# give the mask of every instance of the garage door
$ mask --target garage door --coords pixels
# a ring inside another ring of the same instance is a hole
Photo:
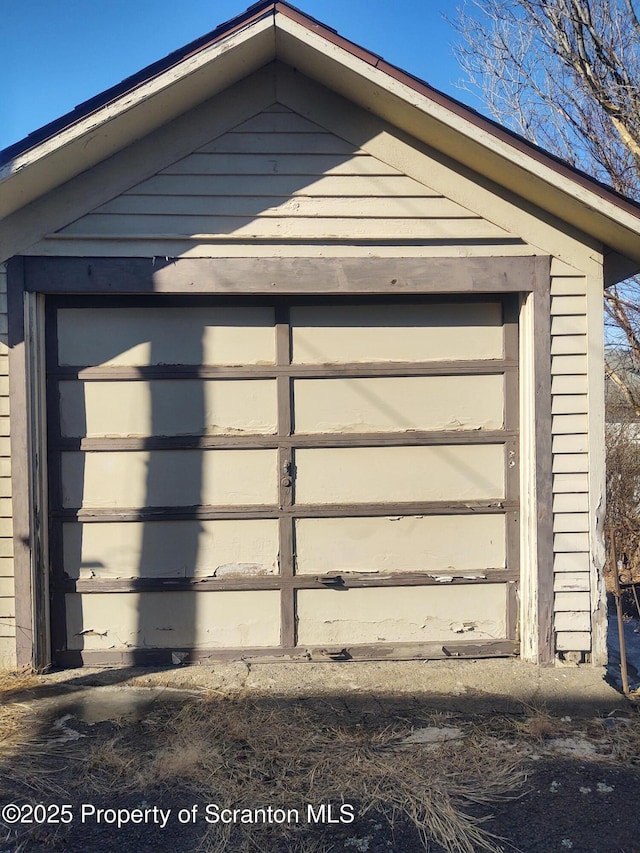
[[[217,658],[289,655],[311,658],[428,657],[514,653],[517,649],[516,588],[518,578],[517,327],[515,304],[503,297],[356,301],[188,301],[167,297],[123,300],[50,298],[47,307],[49,489],[53,645],[58,663],[103,662],[166,663]]]

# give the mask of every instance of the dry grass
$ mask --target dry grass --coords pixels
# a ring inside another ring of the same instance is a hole
[[[427,850],[430,839],[453,853],[500,850],[500,844],[483,826],[484,820],[471,813],[475,808],[515,795],[524,777],[516,759],[505,759],[504,752],[475,738],[434,749],[416,744],[406,750],[398,744],[412,729],[405,721],[390,725],[355,722],[346,714],[319,712],[305,706],[244,699],[234,701],[213,699],[187,704],[177,713],[159,712],[145,720],[143,740],[127,742],[120,736],[93,749],[86,763],[85,785],[98,791],[187,787],[205,802],[218,802],[221,806],[298,808],[303,815],[307,803],[354,803],[362,813],[370,812],[386,817],[390,824],[407,819],[415,826]],[[270,828],[232,825],[207,836],[206,850],[222,851],[233,841],[234,849],[267,849],[260,836]],[[300,826],[278,827],[288,850],[323,850],[321,841],[300,837]]]
[[[6,749],[13,749],[14,740],[20,734],[24,727],[24,719],[27,714],[26,707],[9,701],[25,690],[34,687],[38,682],[36,677],[30,669],[15,671],[0,669],[0,758]]]

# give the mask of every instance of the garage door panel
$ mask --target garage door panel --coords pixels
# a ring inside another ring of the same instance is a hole
[[[516,481],[507,463],[517,451],[515,299],[494,295],[355,299],[293,297],[268,299],[124,297],[116,304],[104,297],[51,297],[47,302],[47,335],[52,592],[60,607],[52,619],[53,646],[62,662],[100,660],[100,653],[150,655],[153,661],[170,660],[172,650],[192,649],[213,657],[216,650],[264,649],[268,655],[299,650],[406,644],[405,650],[459,641],[471,645],[516,639],[515,586],[518,558]],[[377,654],[373,647],[356,653]]]
[[[295,431],[299,433],[368,432],[419,430],[502,429],[504,419],[504,377],[500,375],[319,379],[297,379],[293,381],[294,392]]]
[[[426,303],[406,305],[377,305],[292,307],[291,314],[293,363],[335,363],[396,361],[421,362],[432,360],[495,359],[503,357],[502,307],[500,303]]]
[[[114,593],[70,594],[66,596],[66,611],[68,647],[73,650],[110,650],[140,648],[186,648],[209,649],[276,646],[279,640],[280,620],[280,601],[278,591],[202,592],[181,591],[177,592]]]
[[[296,569],[297,574],[318,574],[328,572],[423,572],[430,575],[439,572],[460,572],[481,574],[489,568],[504,568],[506,564],[505,542],[506,536],[504,515],[479,515],[366,517],[346,518],[302,518],[295,521]]]
[[[320,504],[434,501],[492,500],[504,498],[505,490],[504,463],[504,445],[437,445],[410,447],[381,447],[300,449],[295,452],[296,482],[295,499],[297,503]]]
[[[272,575],[278,573],[278,521],[274,519],[243,519],[239,520],[171,520],[121,523],[117,522],[81,524],[68,522],[63,525],[63,569],[70,578],[97,578],[238,577]]]
[[[59,383],[60,417],[61,434],[65,437],[206,435],[219,434],[274,434],[277,429],[277,397],[275,380],[183,380],[85,382],[79,381],[63,381]]]
[[[506,618],[507,589],[505,584],[488,584],[450,587],[408,587],[351,589],[339,591],[325,590],[301,590],[297,591],[298,640],[301,645],[340,645],[390,642],[442,642],[464,639],[473,641],[506,638]]]
[[[277,499],[277,450],[215,450],[211,451],[163,450],[159,451],[106,452],[66,452],[61,454],[62,504],[65,508],[81,507],[96,508],[221,505],[236,505],[273,504]]]
[[[170,308],[153,307],[139,308],[61,308],[57,313],[58,333],[58,357],[60,365],[106,366],[111,365],[143,366],[168,364],[175,365],[229,365],[275,363],[274,309],[269,307]]]

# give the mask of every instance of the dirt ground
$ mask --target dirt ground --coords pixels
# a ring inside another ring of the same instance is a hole
[[[440,668],[418,663],[373,665],[363,670],[335,664],[324,670],[299,665],[252,669],[245,666],[168,671],[84,671],[32,678],[4,677],[0,692],[0,853],[114,851],[245,851],[317,853],[363,851],[374,853],[471,853],[486,850],[594,853],[640,853],[640,722],[636,706],[600,683],[602,675],[555,668],[539,676],[511,661],[494,661],[483,667],[456,661]]]

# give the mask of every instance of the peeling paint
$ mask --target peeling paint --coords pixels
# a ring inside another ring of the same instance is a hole
[[[212,577],[237,576],[243,576],[270,575],[274,574],[274,568],[256,563],[228,563],[217,567],[213,573]]]

